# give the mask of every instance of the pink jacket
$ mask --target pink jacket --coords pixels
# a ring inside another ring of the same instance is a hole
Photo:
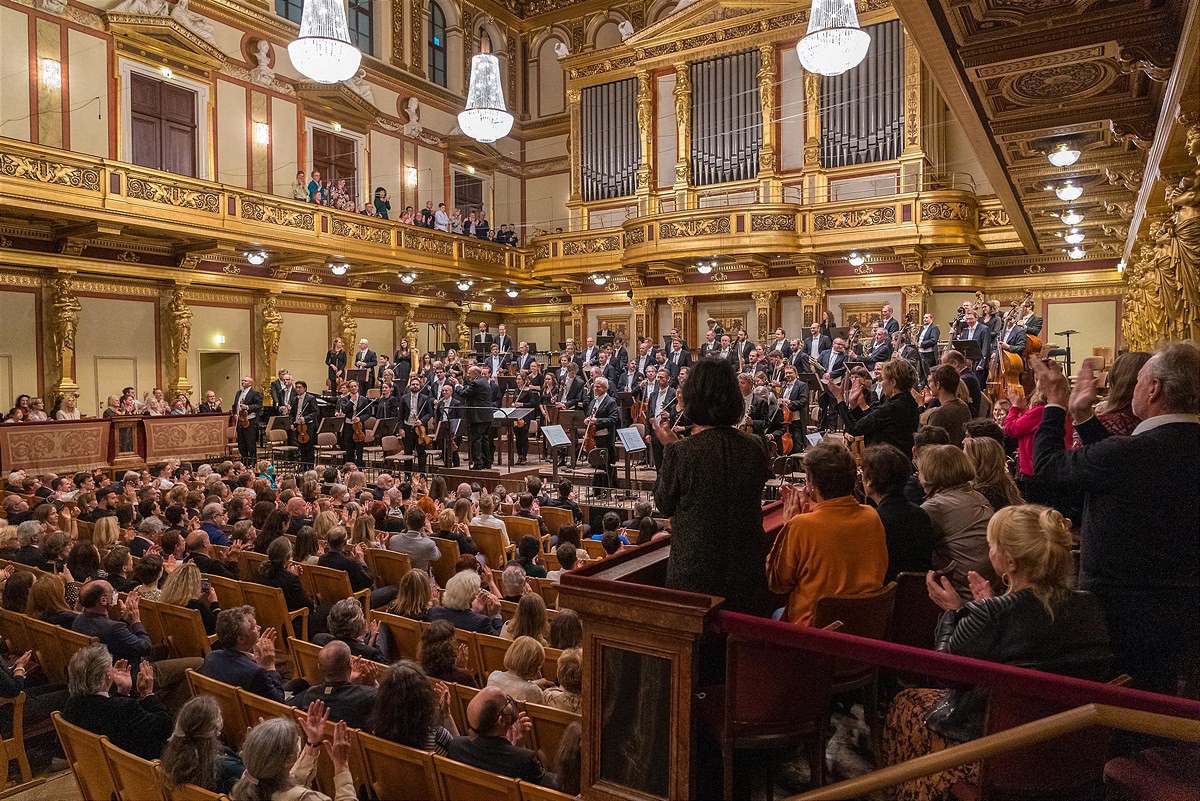
[[[1020,475],[1031,476],[1034,472],[1034,445],[1035,435],[1043,416],[1045,405],[1039,405],[1025,410],[1014,406],[1010,409],[1005,419],[1004,433],[1018,440],[1018,462]],[[1074,434],[1073,426],[1069,417],[1065,422],[1065,447],[1070,450],[1073,446]]]

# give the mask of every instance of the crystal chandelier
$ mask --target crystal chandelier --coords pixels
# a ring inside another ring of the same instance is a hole
[[[870,36],[859,27],[854,0],[814,0],[810,13],[807,35],[797,43],[797,53],[805,70],[827,76],[839,75],[858,65],[866,55],[870,44]]]
[[[491,54],[484,43],[481,52],[472,57],[470,79],[466,107],[458,116],[459,126],[464,133],[481,143],[491,143],[507,135],[512,128],[513,116],[506,110],[500,76],[499,62],[496,56]]]
[[[343,0],[304,0],[299,37],[288,45],[289,56],[296,69],[307,78],[320,83],[337,83],[352,78],[359,69],[362,54],[350,41]]]

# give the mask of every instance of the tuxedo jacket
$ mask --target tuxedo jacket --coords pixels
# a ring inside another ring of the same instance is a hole
[[[679,368],[684,367],[690,367],[691,363],[691,357],[690,352],[681,348],[678,352],[671,350],[667,356],[667,362],[674,365],[677,373]]]
[[[739,364],[745,363],[748,359],[750,353],[755,349],[755,343],[748,339],[742,343],[734,342],[733,346],[735,350]]]
[[[310,435],[315,436],[315,429],[319,416],[319,407],[315,395],[307,391],[302,398],[297,394],[293,403],[293,407],[288,416],[294,424],[298,416],[302,416],[310,428]]]
[[[960,340],[973,340],[979,343],[984,363],[992,350],[990,348],[991,343],[990,330],[987,325],[977,321],[973,334],[964,326],[959,335]]]
[[[719,353],[720,347],[719,343],[711,343],[705,342],[700,346],[699,355],[701,359],[705,358],[711,355],[715,355]]]
[[[452,396],[448,399],[440,398],[433,403],[433,415],[431,423],[435,428],[445,412],[446,419],[456,419],[461,417],[461,410],[462,402],[456,397]]]
[[[598,361],[600,350],[599,348],[594,346],[590,348],[586,348],[581,352],[580,357],[583,364],[586,365]]]
[[[771,350],[779,350],[784,355],[785,359],[791,355],[791,348],[790,341],[785,338],[777,342],[772,342],[770,346],[767,349],[768,354]]]
[[[619,366],[610,360],[602,370],[602,375],[610,382],[610,388],[614,388],[619,385],[622,372]]]
[[[1025,328],[1027,334],[1036,336],[1040,336],[1044,325],[1044,321],[1042,317],[1035,314],[1024,320]]]
[[[646,366],[656,365],[656,355],[659,349],[652,347],[649,348],[645,357],[639,355],[634,361],[635,368],[637,373],[644,375]]]
[[[622,373],[626,371],[628,367],[629,358],[629,354],[626,348],[621,347],[619,348],[615,348],[612,355],[612,360],[619,366]]]
[[[510,353],[513,349],[512,337],[506,335],[502,336],[498,335],[492,340],[492,344],[498,344],[501,355]]]
[[[269,390],[269,394],[272,400],[273,405],[277,406],[281,405],[279,399],[283,389],[282,383],[278,378],[271,383]]]
[[[220,413],[224,411],[221,407],[220,403],[210,405],[207,401],[199,403],[198,410],[199,413]]]
[[[762,435],[766,433],[770,408],[768,401],[758,396],[754,396],[751,401],[749,412],[749,416],[753,424],[754,433]]]
[[[827,336],[823,334],[819,334],[817,338],[818,344],[818,356],[815,358],[819,358],[819,354],[827,350],[831,350],[832,346],[832,340]],[[803,349],[805,353],[811,355],[812,351],[812,344],[814,337],[810,336],[803,342]]]
[[[490,333],[477,333],[474,334],[472,341],[473,345],[473,350],[477,351],[481,350],[488,351],[494,339]]]
[[[548,401],[553,403],[564,402],[564,406],[568,409],[576,409],[583,400],[585,385],[583,380],[579,377],[575,377],[568,387],[565,401],[563,401],[563,385],[561,384],[556,387],[554,394]]]
[[[492,388],[489,382],[480,377],[454,387],[454,393],[461,402],[463,407],[461,411],[462,416],[469,421],[476,424],[490,421],[492,417],[493,399]]]
[[[918,342],[917,344],[920,349],[936,349],[940,336],[940,329],[935,323],[922,328],[918,334]]]
[[[510,359],[502,353],[497,358],[490,355],[484,359],[483,364],[489,368],[493,376],[497,376],[506,373]]]
[[[886,340],[882,343],[873,343],[872,348],[863,354],[862,360],[868,369],[873,369],[877,363],[888,360],[892,357],[893,349],[890,340]]]
[[[675,366],[672,362],[668,361],[661,364],[654,365],[660,370],[665,369],[670,373],[673,382],[677,379],[680,368]]]
[[[276,408],[279,408],[286,405],[292,411],[297,394],[294,384],[287,388],[280,386],[278,392],[272,392],[272,399]]]
[[[831,349],[823,352],[818,360],[821,365],[830,376],[832,378],[839,378],[845,374],[846,370],[846,365],[850,354],[844,352],[840,354],[836,354]],[[830,368],[831,360],[836,355],[837,360],[833,368]]]
[[[355,398],[349,395],[342,398],[338,404],[337,410],[343,413],[348,420],[360,416],[363,411],[373,402],[364,395],[360,394]]]
[[[592,410],[593,402],[589,402],[583,411],[590,411],[595,419],[597,432],[608,431],[608,444],[610,448],[615,446],[615,430],[619,425],[619,404],[611,394],[605,394]]]
[[[529,370],[531,365],[536,359],[533,355],[529,354],[519,355],[515,359],[517,371]]]
[[[798,379],[791,388],[791,393],[787,392],[787,387],[786,382],[781,388],[780,402],[781,406],[785,404],[794,413],[803,412],[808,404],[809,386],[804,380]]]
[[[230,409],[231,413],[236,414],[240,411],[240,405],[247,405],[249,412],[249,418],[254,419],[261,413],[263,405],[263,397],[261,392],[252,387],[248,389],[239,389],[234,398],[233,404]]]
[[[401,421],[406,424],[411,414],[415,414],[422,424],[427,426],[433,413],[433,406],[431,397],[428,393],[422,392],[418,393],[415,410],[411,406],[411,394],[406,391],[398,398],[398,416]]]
[[[887,332],[889,336],[892,334],[897,332],[900,328],[899,321],[893,317],[886,320],[881,320],[881,325]]]
[[[1027,342],[1027,331],[1024,326],[1018,325],[1008,331],[1003,341],[1008,345],[1009,351],[1023,357]]]
[[[678,415],[676,390],[669,386],[664,389],[659,387],[656,383],[654,390],[649,394],[646,412],[648,418],[652,417],[656,413],[660,393],[664,396],[663,405],[663,411],[669,413],[672,424]]]

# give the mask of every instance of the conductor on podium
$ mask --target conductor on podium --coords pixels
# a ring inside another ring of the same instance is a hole
[[[469,425],[469,447],[471,460],[470,469],[475,470],[489,469],[491,465],[485,461],[485,440],[489,433],[493,415],[492,390],[489,382],[483,378],[480,367],[473,365],[468,369],[466,381],[455,387],[454,393],[462,403],[461,415]]]

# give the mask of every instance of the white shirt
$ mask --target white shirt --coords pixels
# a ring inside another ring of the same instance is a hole
[[[1195,424],[1200,424],[1200,418],[1195,415],[1179,413],[1177,414],[1167,414],[1159,415],[1143,421],[1134,429],[1133,435],[1136,436],[1164,425],[1180,423]]]
[[[818,334],[812,338],[810,348],[810,354],[814,359],[819,358],[820,352],[820,335]]]
[[[435,230],[448,231],[449,223],[449,215],[444,211],[440,209],[434,212]]]

